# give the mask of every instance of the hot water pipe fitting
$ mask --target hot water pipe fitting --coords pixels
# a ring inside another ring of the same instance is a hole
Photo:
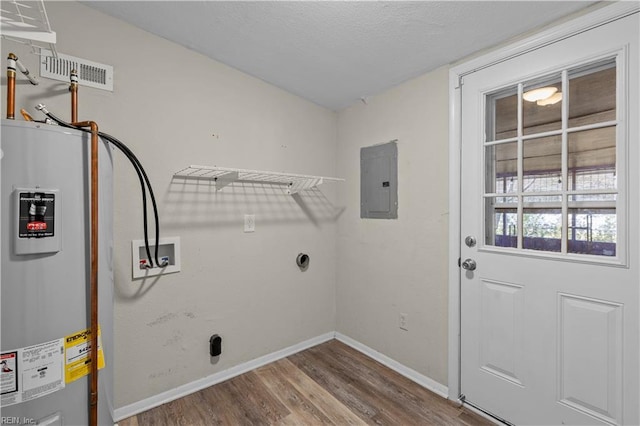
[[[71,94],[71,122],[74,123],[78,121],[77,115],[78,109],[78,75],[77,70],[73,69],[70,74],[70,83],[69,90]]]
[[[39,83],[35,77],[31,75],[28,69],[21,63],[16,55],[12,53],[9,53],[7,59],[7,104],[6,119],[15,119],[15,101],[16,79],[16,68],[20,70],[22,74],[24,74],[32,85],[38,85]]]

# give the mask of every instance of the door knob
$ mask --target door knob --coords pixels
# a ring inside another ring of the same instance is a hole
[[[462,268],[469,271],[473,271],[475,270],[477,265],[476,264],[475,260],[468,258],[462,262]]]

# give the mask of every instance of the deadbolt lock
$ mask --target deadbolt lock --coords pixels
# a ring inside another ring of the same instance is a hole
[[[467,236],[465,239],[465,244],[469,247],[473,247],[475,246],[477,242],[474,236]]]

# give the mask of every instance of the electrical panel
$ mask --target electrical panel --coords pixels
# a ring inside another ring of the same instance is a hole
[[[361,165],[361,218],[384,219],[397,219],[398,202],[397,181],[397,141],[395,140],[384,144],[361,148],[360,155]]]

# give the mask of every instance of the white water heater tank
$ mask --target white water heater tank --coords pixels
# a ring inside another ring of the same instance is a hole
[[[87,359],[89,319],[90,275],[90,175],[90,134],[78,131],[40,123],[2,120],[0,147],[2,151],[1,170],[1,355],[2,419],[17,424],[84,425],[89,424],[89,380]],[[98,375],[98,424],[113,425],[113,285],[112,243],[113,175],[112,148],[105,142],[99,141],[99,246],[98,254],[99,318],[102,357],[98,365],[104,364]]]

